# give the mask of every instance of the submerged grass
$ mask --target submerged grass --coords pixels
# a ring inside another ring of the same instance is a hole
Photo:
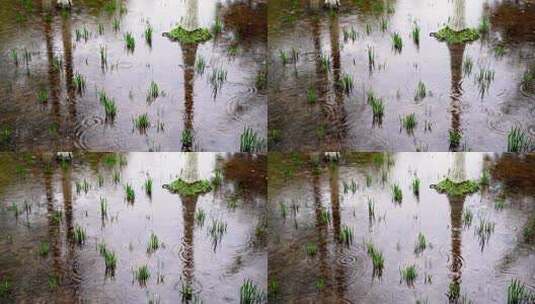
[[[265,296],[263,291],[252,281],[247,279],[245,281],[240,288],[240,304],[254,304],[263,303],[264,301]]]
[[[131,184],[127,183],[125,187],[125,191],[126,197],[127,202],[133,203],[135,199],[135,192]]]
[[[526,133],[526,132],[519,127],[515,127],[517,126],[511,128],[508,134],[507,139],[507,152],[529,152],[534,151],[535,145]]]
[[[145,114],[141,114],[135,118],[134,119],[134,126],[138,129],[140,133],[145,133],[150,126],[150,120],[147,113],[143,113]]]
[[[421,81],[419,81],[417,85],[416,93],[414,99],[415,101],[419,101],[423,100],[426,96],[427,95],[426,91],[426,87],[424,83]]]
[[[142,265],[144,266],[140,266],[137,270],[134,271],[134,277],[138,282],[141,286],[146,286],[146,284],[150,277],[151,276],[150,271],[147,265]]]
[[[392,193],[393,201],[399,203],[403,202],[402,201],[403,196],[402,195],[402,191],[398,184],[394,184],[392,187]]]
[[[152,253],[153,253],[160,248],[160,242],[157,236],[154,232],[152,232],[149,238],[148,244],[147,247],[147,253],[151,254]]]
[[[344,73],[342,77],[337,84],[339,88],[349,95],[353,89],[353,80],[352,76],[346,73]]]
[[[414,195],[417,197],[419,197],[420,191],[420,183],[421,183],[420,179],[416,176],[415,176],[411,183],[411,187]]]
[[[416,280],[417,274],[416,265],[412,264],[412,265],[405,266],[404,268],[400,270],[401,278],[401,280],[406,282],[407,285],[411,286],[413,285],[415,280]]]
[[[127,32],[124,37],[126,45],[127,50],[131,52],[133,52],[135,49],[135,39],[131,32]]]
[[[164,184],[164,188],[168,189],[169,191],[187,196],[195,196],[209,192],[212,190],[212,184],[207,180],[201,180],[189,183],[179,178],[169,184],[165,185]]]
[[[507,304],[524,304],[535,303],[535,292],[531,291],[525,287],[524,283],[523,283],[516,279],[513,279],[509,284],[507,291]]]
[[[106,117],[108,119],[114,120],[116,116],[117,112],[117,107],[114,99],[107,96],[108,95],[104,92],[99,92],[99,99],[101,104],[104,108]]]
[[[397,32],[396,32],[392,34],[392,39],[393,47],[394,51],[399,53],[402,51],[403,45],[402,39],[399,33]]]
[[[351,228],[349,226],[345,225],[341,229],[339,237],[340,242],[341,242],[347,246],[351,245],[353,240],[353,232]]]
[[[421,31],[419,26],[415,21],[413,27],[413,28],[411,32],[411,36],[413,39],[414,42],[418,47],[420,43],[420,31]]]
[[[417,239],[417,240],[414,251],[417,254],[419,254],[423,252],[427,247],[427,242],[425,237],[426,236],[421,233],[419,233]]]
[[[370,258],[371,258],[373,266],[373,275],[376,276],[381,277],[384,266],[384,257],[381,251],[376,248],[371,242],[369,242],[365,245],[367,245],[367,253]]]
[[[73,231],[73,238],[76,244],[77,243],[78,245],[82,245],[85,243],[86,239],[86,233],[85,229],[78,225],[76,225]]]
[[[406,129],[407,133],[412,134],[417,124],[416,115],[415,113],[412,113],[407,115],[401,119],[402,126]]]
[[[259,137],[259,136],[252,128],[248,127],[244,127],[244,131],[240,136],[240,152],[246,152],[250,153],[259,152],[263,150],[265,146],[265,140]]]
[[[153,181],[151,177],[149,175],[144,182],[143,187],[145,190],[145,192],[149,197],[152,196],[152,191]]]

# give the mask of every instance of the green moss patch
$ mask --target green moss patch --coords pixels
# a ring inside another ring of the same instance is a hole
[[[168,184],[162,186],[171,192],[176,193],[187,196],[194,196],[206,193],[212,191],[212,185],[209,181],[205,180],[201,180],[189,183],[185,181],[180,178]]]
[[[192,31],[189,31],[180,26],[178,26],[167,33],[163,34],[172,40],[187,44],[201,43],[209,40],[213,37],[209,30],[205,28],[199,28]]]
[[[447,26],[437,32],[432,34],[436,38],[441,41],[446,41],[446,42],[455,44],[471,42],[477,40],[480,36],[479,32],[475,29],[467,28],[460,31],[455,31]]]
[[[445,193],[451,196],[462,196],[471,194],[478,191],[480,186],[478,182],[469,180],[463,181],[458,183],[451,181],[448,177],[437,184],[431,186],[440,193]]]

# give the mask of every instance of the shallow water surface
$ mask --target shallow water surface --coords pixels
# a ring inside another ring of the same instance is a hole
[[[269,125],[270,151],[313,151],[320,147],[324,151],[354,150],[363,151],[444,151],[453,150],[476,151],[507,151],[507,133],[514,127],[521,128],[528,137],[535,138],[535,56],[535,6],[532,1],[449,1],[429,0],[343,1],[337,10],[326,9],[321,1],[270,0],[268,15],[269,69]],[[472,43],[452,44],[439,41],[431,35],[454,18],[460,19],[464,26],[477,29],[484,20],[488,21],[488,30]],[[375,117],[367,97],[370,93],[383,101],[384,115]],[[401,119],[413,112],[418,123],[412,133],[402,128]],[[393,36],[396,32],[402,40],[402,48],[398,52],[393,46]],[[450,145],[449,131],[462,135],[458,144]],[[345,91],[339,84],[350,76],[352,88]],[[417,25],[420,31],[418,43],[413,38],[412,31]],[[464,3],[464,9],[453,10],[456,3]],[[423,94],[416,96],[420,81]]]
[[[182,286],[191,286],[194,303],[232,303],[239,302],[241,285],[249,279],[262,291],[267,289],[267,255],[264,232],[265,221],[264,212],[266,201],[266,157],[241,154],[183,153],[75,154],[72,163],[59,163],[49,154],[21,155],[2,153],[0,176],[0,282],[8,281],[10,286],[7,295],[0,294],[0,303],[147,303],[180,303]],[[171,193],[161,187],[179,176],[189,181],[213,178],[216,171],[222,172],[222,182],[212,191],[201,196],[189,197]],[[106,271],[104,259],[99,252],[102,243],[118,257],[114,274]],[[143,265],[148,266],[151,275],[144,286],[135,280],[133,272]],[[78,244],[73,234],[80,226],[86,233],[85,244]],[[159,245],[156,250],[148,250],[148,243],[152,232],[158,237]],[[124,189],[128,183],[134,188],[135,200],[128,202]],[[221,235],[210,233],[215,223],[221,223],[227,228]],[[150,175],[153,182],[151,195],[147,195],[144,183]],[[39,249],[41,244],[47,244],[49,249],[41,256]],[[107,201],[106,213],[102,212],[100,199]]]
[[[465,153],[400,153],[396,154],[346,153],[335,163],[325,163],[315,155],[296,154],[288,155],[272,153],[269,157],[269,198],[270,234],[268,263],[269,269],[270,303],[414,303],[448,303],[448,296],[451,286],[460,286],[458,301],[462,297],[475,303],[506,303],[507,288],[512,279],[520,280],[532,291],[535,287],[535,246],[524,239],[524,231],[528,219],[535,221],[535,175],[533,155],[524,155]],[[479,180],[485,170],[489,172],[490,183],[474,194],[463,197],[450,197],[429,187],[454,173],[466,179]],[[382,254],[385,262],[382,271],[375,270],[368,252],[370,243]],[[409,265],[415,265],[417,274],[415,281],[409,284],[401,280],[400,270]],[[398,203],[393,201],[392,186],[397,184],[402,192],[402,200]],[[414,195],[412,183],[416,177],[420,180],[419,195]],[[418,234],[423,234],[426,246],[417,248]],[[342,237],[347,230],[352,232],[351,242],[343,242]],[[477,232],[482,225],[490,228],[488,233]]]
[[[266,4],[262,1],[133,0],[117,1],[116,7],[109,8],[113,1],[93,0],[75,1],[71,11],[56,9],[52,1],[21,1],[1,0],[0,5],[0,112],[1,150],[68,150],[79,149],[97,151],[240,151],[240,135],[246,127],[255,131],[261,139],[266,137],[267,103],[262,81],[257,82],[257,78],[263,79],[266,42]],[[222,31],[209,41],[198,44],[183,44],[171,41],[162,35],[181,23],[211,29],[217,21],[223,25]],[[115,100],[117,113],[114,119],[107,117],[103,106],[99,100],[99,92],[105,92],[108,97]],[[151,125],[145,130],[138,130],[134,125],[134,119],[146,113]],[[158,98],[148,98],[149,87],[153,81],[158,85]],[[132,50],[127,49],[125,39],[126,33],[131,33],[136,41]],[[85,90],[79,91],[74,82],[78,74],[85,80]],[[226,81],[210,81],[217,73],[226,74]],[[149,24],[152,29],[152,38],[149,44],[145,31]],[[189,140],[184,134],[191,134],[194,140]]]

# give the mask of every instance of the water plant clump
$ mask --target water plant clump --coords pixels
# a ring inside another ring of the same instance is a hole
[[[109,119],[113,120],[116,116],[117,112],[117,107],[114,99],[107,96],[108,95],[104,92],[99,92],[99,99],[102,106],[104,107],[106,118]]]
[[[207,180],[201,180],[193,182],[187,182],[180,178],[179,178],[169,184],[164,185],[163,187],[171,192],[191,197],[206,193],[212,191],[212,184]]]
[[[227,223],[220,219],[212,219],[212,221],[208,231],[211,238],[214,249],[214,251],[221,242],[223,236],[227,231],[227,227],[228,227]]]
[[[396,33],[393,33],[392,38],[393,47],[394,51],[399,53],[402,51],[403,45],[402,39],[399,33],[398,32],[394,32]]]
[[[419,254],[423,252],[427,247],[427,242],[425,236],[421,233],[419,233],[417,239],[417,240],[414,251],[417,254]]]
[[[524,283],[523,283],[516,279],[513,279],[509,284],[507,291],[507,304],[522,304],[535,303],[535,292],[532,291],[525,287]]]
[[[402,126],[405,128],[408,133],[412,133],[415,128],[417,124],[416,115],[415,113],[412,113],[407,115],[401,119]]]
[[[73,83],[74,85],[76,90],[80,95],[84,93],[86,86],[86,84],[85,77],[79,73],[74,74]]]
[[[440,41],[444,41],[448,43],[454,44],[458,44],[471,42],[476,40],[480,38],[480,35],[476,29],[468,28],[458,31],[451,29],[448,25],[437,32],[431,34]]]
[[[419,26],[415,21],[414,24],[413,28],[411,32],[411,36],[413,39],[414,42],[418,47],[420,43],[420,31],[421,31]]]
[[[135,118],[134,119],[134,126],[138,129],[140,133],[145,133],[146,131],[150,126],[150,120],[147,113],[143,113],[145,114],[141,114]]]
[[[427,95],[426,91],[426,87],[424,83],[421,81],[419,81],[417,86],[416,93],[414,99],[415,101],[419,101],[423,100],[426,96]]]
[[[309,256],[315,256],[317,252],[318,249],[316,244],[312,243],[307,243],[305,246],[305,251],[308,257]]]
[[[338,85],[339,88],[343,90],[346,94],[349,94],[353,89],[353,79],[351,75],[344,73],[341,80],[339,80]]]
[[[131,184],[127,183],[125,187],[126,198],[127,202],[132,203],[134,202],[135,198],[135,192]]]
[[[401,280],[406,282],[407,285],[411,286],[413,285],[415,280],[416,280],[417,274],[416,265],[412,264],[413,265],[409,265],[400,270],[401,278]]]
[[[411,183],[411,187],[414,195],[417,197],[419,196],[420,192],[420,186],[421,182],[419,178],[415,176]]]
[[[149,239],[147,247],[147,253],[149,253],[149,254],[154,252],[160,248],[160,242],[156,234],[152,232],[149,238]]]
[[[240,304],[252,304],[263,303],[264,301],[265,296],[263,291],[252,281],[248,279],[241,285],[240,290]]]
[[[196,60],[195,65],[195,69],[198,75],[203,75],[206,68],[206,62],[204,58],[205,57],[199,56]]]
[[[49,98],[49,94],[47,90],[45,89],[40,89],[37,93],[36,98],[37,96],[37,101],[41,103],[45,103],[47,102]]]
[[[371,100],[369,96],[368,100],[370,105],[372,109],[373,115],[373,119],[381,121],[384,115],[384,103],[382,98],[377,98],[373,96],[372,96]]]
[[[353,240],[353,232],[351,228],[349,226],[345,225],[341,228],[339,239],[341,243],[345,244],[347,246],[351,245]]]
[[[143,187],[145,190],[145,192],[149,197],[152,196],[152,191],[153,181],[151,177],[149,175],[146,180],[144,182]]]
[[[403,202],[402,201],[403,196],[402,195],[402,191],[398,184],[394,184],[392,187],[392,193],[393,201],[399,203]]]
[[[134,271],[134,277],[138,282],[140,285],[141,286],[146,286],[146,284],[150,277],[151,276],[150,271],[147,265],[142,265],[144,266],[140,266],[137,270]]]
[[[204,42],[210,40],[213,36],[208,29],[204,28],[198,28],[191,31],[187,30],[180,26],[176,27],[169,32],[163,34],[171,40],[186,44],[196,44]]]
[[[135,49],[135,39],[131,32],[127,32],[124,37],[126,45],[127,50],[131,52],[133,52]]]
[[[150,46],[152,46],[152,38],[153,30],[152,26],[148,23],[147,24],[144,31],[144,35],[146,43]]]
[[[458,148],[462,139],[462,133],[458,130],[454,129],[450,129],[448,135],[448,139],[450,144],[450,148],[453,149]]]
[[[243,132],[240,136],[240,151],[243,152],[247,152],[252,153],[261,151],[264,148],[265,144],[265,140],[259,137],[259,136],[252,128],[248,127],[244,127],[244,131]]]
[[[535,145],[526,133],[519,127],[514,127],[510,129],[507,138],[507,152],[530,152],[535,149]]]
[[[85,229],[78,225],[76,225],[73,231],[73,238],[76,244],[77,243],[78,245],[82,245],[85,243],[86,239],[86,233]]]
[[[147,94],[147,101],[150,102],[151,102],[157,99],[160,95],[160,89],[157,83],[153,81],[151,81]]]
[[[373,272],[374,276],[381,276],[384,266],[384,257],[381,251],[376,248],[373,244],[373,243],[369,242],[368,244],[367,242],[367,253],[370,258],[371,258],[373,266]]]
[[[459,182],[455,182],[447,178],[437,183],[439,184],[432,185],[432,189],[433,188],[440,193],[445,193],[451,196],[456,197],[468,195],[474,193],[478,191],[480,187],[478,182],[470,180],[467,180]]]
[[[108,212],[108,204],[106,199],[101,197],[100,200],[100,205],[101,217],[104,218],[107,216]]]
[[[201,227],[203,226],[205,221],[206,215],[205,211],[201,208],[199,208],[195,214],[195,222]]]
[[[48,242],[44,241],[39,244],[38,251],[39,256],[44,257],[45,257],[49,254],[50,246]]]
[[[320,60],[321,66],[324,71],[326,71],[330,70],[331,64],[330,56],[326,54],[321,54],[320,56]]]

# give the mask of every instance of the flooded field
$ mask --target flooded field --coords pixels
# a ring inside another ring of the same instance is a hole
[[[369,153],[345,153],[337,160],[329,161],[317,154],[283,154],[271,153],[268,160],[270,233],[268,262],[269,268],[268,286],[271,303],[533,303],[535,299],[535,162],[534,155],[463,153],[407,153],[391,154]],[[444,177],[462,179],[472,186],[475,194],[449,195],[437,192]]]
[[[78,149],[96,151],[237,151],[264,150],[267,131],[267,100],[265,92],[266,18],[267,7],[265,1],[171,0],[74,0],[71,8],[59,8],[54,0],[0,0],[0,150],[69,150]],[[177,26],[189,30],[206,30],[203,41],[174,41],[165,35]],[[247,132],[247,145],[241,144],[240,135]]]
[[[0,303],[181,303],[239,303],[241,299],[254,299],[259,303],[265,303],[267,284],[267,255],[265,234],[266,174],[266,157],[243,154],[184,153],[74,154],[72,161],[58,161],[53,154],[27,154],[19,155],[0,152]],[[203,192],[176,194],[169,192],[177,176],[189,183],[199,182],[203,187],[191,187]]]
[[[339,1],[293,0],[274,0],[269,2],[268,14],[269,94],[269,131],[270,151],[313,151],[319,148],[325,151],[354,150],[367,151],[529,151],[534,149],[535,123],[535,5],[532,1],[486,0],[468,1],[358,0],[352,1],[340,0],[340,7],[326,5]],[[440,40],[440,31],[446,27],[462,32],[465,40]],[[523,142],[522,148],[508,142],[509,134]]]

